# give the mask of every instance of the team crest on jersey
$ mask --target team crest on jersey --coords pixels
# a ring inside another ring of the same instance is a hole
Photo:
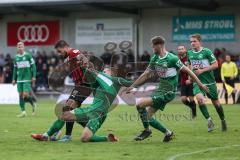
[[[203,55],[201,54],[199,54],[198,58],[201,59],[203,58]]]
[[[162,67],[167,68],[167,62],[163,62],[162,65]]]

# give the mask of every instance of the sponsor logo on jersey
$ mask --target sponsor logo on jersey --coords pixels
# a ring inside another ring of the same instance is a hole
[[[20,68],[25,68],[30,67],[30,65],[29,61],[21,61],[19,62],[15,62],[17,63],[17,67]]]
[[[155,68],[157,72],[159,77],[166,77],[167,67],[157,66]]]
[[[192,60],[191,62],[193,69],[196,69],[203,68],[203,64],[201,60]]]

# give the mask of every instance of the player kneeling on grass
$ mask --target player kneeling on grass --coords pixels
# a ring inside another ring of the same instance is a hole
[[[28,102],[32,105],[32,115],[35,115],[36,104],[36,100],[30,95],[31,89],[31,81],[34,85],[36,78],[36,66],[31,54],[25,51],[24,43],[22,42],[18,42],[17,45],[17,50],[18,54],[15,56],[14,61],[13,79],[12,83],[14,86],[17,82],[17,89],[19,93],[19,103],[21,110],[21,114],[17,116],[17,117],[21,118],[26,116],[27,115],[25,109],[25,103]]]
[[[95,135],[96,132],[101,126],[104,122],[106,118],[111,106],[119,91],[122,86],[128,87],[133,83],[131,82],[119,77],[112,77],[100,72],[96,73],[93,74],[96,74],[96,79],[99,86],[93,93],[94,98],[93,102],[89,107],[83,108],[77,108],[71,111],[63,112],[61,119],[67,121],[75,121],[82,125],[84,128],[83,132],[81,136],[81,141],[84,142],[95,142],[114,141],[118,141],[116,137],[112,134],[110,134],[107,136],[99,136]]]
[[[182,63],[178,58],[178,57],[173,54],[169,52],[165,49],[165,39],[161,36],[156,36],[151,39],[152,46],[154,54],[151,58],[148,68],[144,72],[127,90],[128,93],[135,87],[139,86],[143,84],[148,80],[157,75],[159,76],[160,80],[158,89],[149,97],[140,98],[136,105],[139,113],[144,127],[144,131],[140,135],[135,138],[135,140],[143,140],[150,136],[152,132],[149,128],[149,125],[164,133],[165,135],[163,142],[167,142],[171,140],[174,136],[173,132],[165,127],[158,121],[152,117],[155,112],[159,110],[159,109],[163,111],[167,103],[168,103],[174,99],[177,87],[178,81],[178,71],[186,72],[199,86],[203,90],[206,92],[208,91],[208,88],[200,82],[200,81],[194,73],[184,65]]]

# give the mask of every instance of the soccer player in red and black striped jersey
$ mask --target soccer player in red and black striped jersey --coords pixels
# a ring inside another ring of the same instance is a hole
[[[196,104],[194,100],[193,90],[193,86],[192,81],[188,78],[191,78],[185,73],[180,71],[180,75],[181,93],[181,101],[187,106],[191,109],[192,113],[192,118],[195,118],[196,116]],[[178,56],[181,61],[184,65],[189,66],[187,55],[187,51],[185,46],[183,45],[179,45],[177,49],[178,49]]]
[[[84,80],[84,76],[83,71],[78,62],[77,60],[80,55],[83,59],[87,59],[81,51],[77,49],[71,48],[67,42],[63,40],[59,40],[55,45],[55,48],[59,55],[65,59],[65,60],[69,65],[69,66],[71,73],[70,77],[71,76],[74,82],[75,86],[70,95],[66,103],[64,108],[65,111],[73,109],[81,106],[81,103],[90,95],[91,91],[89,84],[85,83]],[[32,138],[42,141],[45,141],[50,139],[55,134],[64,126],[65,122],[59,119],[55,121],[47,132],[43,134],[31,134]],[[71,140],[71,135],[74,123],[75,122],[66,122],[66,132],[64,137],[60,140],[58,141],[66,142]],[[86,61],[81,63],[84,63],[88,60],[84,60]]]

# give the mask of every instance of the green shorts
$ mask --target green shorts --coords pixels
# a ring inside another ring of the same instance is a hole
[[[100,101],[97,103],[95,103],[88,107],[84,108],[77,108],[73,110],[73,112],[76,117],[78,123],[85,127],[87,127],[91,130],[94,135],[96,132],[101,126],[104,122],[107,116],[107,112],[101,107],[98,106],[102,105],[100,106],[105,105]]]
[[[205,96],[206,94],[208,98],[212,100],[218,100],[218,95],[217,88],[216,84],[207,85],[207,86],[209,90],[209,92],[207,93],[203,92],[199,87],[196,82],[195,84],[194,82],[193,87],[193,91],[194,95],[196,95],[200,93],[204,95]]]
[[[175,92],[171,91],[165,93],[165,92],[159,90],[161,89],[157,89],[156,91],[152,93],[151,97],[153,101],[153,103],[152,107],[158,109],[162,110],[163,111],[167,103],[168,103],[174,99],[176,95]]]
[[[31,82],[17,82],[17,89],[19,93],[24,92],[30,92],[31,90]]]

